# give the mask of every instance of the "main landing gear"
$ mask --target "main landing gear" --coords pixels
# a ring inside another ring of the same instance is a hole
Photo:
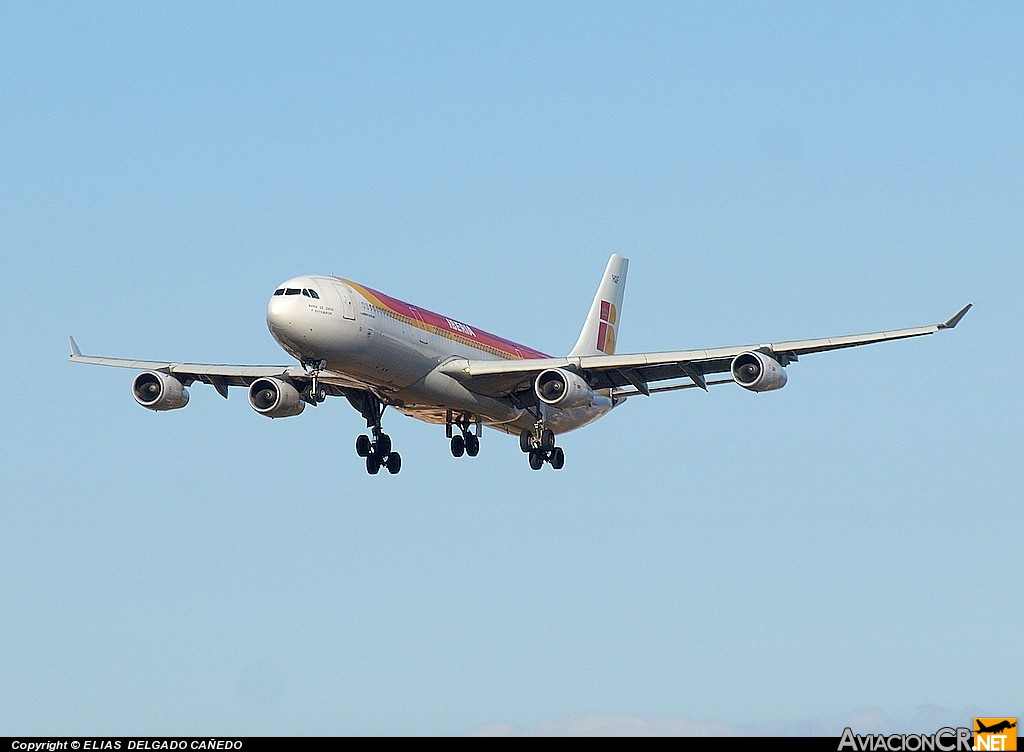
[[[392,439],[381,429],[381,417],[387,405],[374,395],[369,393],[362,393],[359,398],[349,397],[350,401],[363,415],[367,422],[367,427],[371,429],[372,438],[364,434],[357,437],[355,445],[357,455],[365,458],[367,472],[375,476],[383,466],[392,476],[400,471],[402,462],[400,454],[392,449]]]
[[[533,432],[527,429],[520,434],[520,447],[523,452],[528,454],[530,467],[534,470],[540,470],[545,462],[550,463],[553,469],[558,470],[562,469],[565,459],[563,449],[555,445],[555,435],[550,429],[544,428],[542,423],[538,421]]]
[[[452,410],[448,410],[446,420],[446,437],[450,438],[452,455],[457,458],[464,456],[475,457],[479,453],[481,424],[479,420],[472,421],[469,415],[464,413],[455,418]],[[454,433],[453,427],[459,428],[459,433]]]

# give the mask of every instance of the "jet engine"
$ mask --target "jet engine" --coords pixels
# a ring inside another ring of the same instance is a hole
[[[781,363],[765,353],[750,350],[735,357],[731,365],[732,376],[737,384],[746,389],[756,392],[764,392],[780,389],[787,383],[788,377]]]
[[[562,369],[555,368],[542,371],[536,379],[534,388],[537,396],[544,403],[561,408],[569,408],[589,406],[594,398],[594,391],[584,379],[575,373]]]
[[[248,398],[252,408],[262,415],[272,418],[288,417],[300,414],[303,410],[305,405],[298,391],[291,383],[273,378],[259,378],[249,386]]]
[[[189,395],[182,383],[172,376],[158,371],[147,371],[136,376],[132,383],[132,394],[137,403],[148,409],[156,411],[162,411],[182,408],[189,402]]]

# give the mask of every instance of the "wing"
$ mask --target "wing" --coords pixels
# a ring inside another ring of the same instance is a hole
[[[969,303],[947,321],[935,325],[847,336],[685,351],[518,360],[514,361],[494,360],[453,359],[439,366],[443,372],[463,383],[468,389],[487,396],[502,397],[530,389],[535,378],[541,371],[551,368],[561,368],[583,375],[593,389],[613,389],[618,397],[697,387],[705,389],[710,385],[733,382],[732,377],[708,381],[707,375],[729,373],[734,358],[744,353],[759,352],[772,356],[783,365],[797,360],[799,356],[881,342],[929,335],[941,330],[954,328],[971,307]],[[651,388],[650,383],[686,379],[686,383]]]
[[[274,378],[285,379],[297,384],[309,383],[311,377],[302,366],[202,364],[126,359],[82,355],[73,337],[68,336],[71,362],[133,369],[143,371],[158,371],[172,375],[186,387],[197,381],[212,385],[226,399],[229,386],[248,386],[260,378]],[[346,388],[364,388],[362,385],[347,378],[342,374],[331,371],[321,371],[319,380],[331,394],[342,395]]]

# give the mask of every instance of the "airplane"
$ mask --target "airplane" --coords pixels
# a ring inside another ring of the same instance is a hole
[[[1007,720],[1003,720],[990,727],[985,726],[980,720],[976,720],[978,727],[977,733],[991,733],[996,734],[1003,731],[1016,727],[1016,722],[1012,723]]]
[[[390,474],[398,474],[403,462],[381,424],[387,407],[429,423],[443,424],[453,457],[478,455],[483,425],[516,436],[534,471],[548,464],[557,471],[564,466],[565,454],[555,437],[594,422],[634,396],[731,383],[753,392],[771,392],[787,385],[786,367],[808,354],[930,334],[955,327],[971,308],[969,303],[942,324],[867,334],[704,349],[626,354],[615,353],[629,259],[611,255],[575,346],[565,357],[553,357],[449,317],[404,302],[369,287],[335,276],[309,275],[289,279],[275,289],[268,302],[266,323],[275,341],[299,363],[288,366],[216,365],[85,356],[69,335],[71,362],[139,369],[131,388],[136,403],[152,411],[182,409],[190,400],[186,388],[198,381],[212,386],[226,399],[230,387],[246,387],[251,408],[268,419],[295,416],[331,397],[343,397],[364,417],[369,433],[358,435],[354,447],[372,476],[385,467]]]

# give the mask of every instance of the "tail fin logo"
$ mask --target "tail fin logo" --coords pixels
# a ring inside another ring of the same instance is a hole
[[[1017,748],[1016,718],[974,718],[976,729],[975,728],[973,750],[988,751],[1011,752]]]
[[[601,300],[600,322],[598,330],[597,349],[602,352],[609,355],[614,354],[616,341],[615,332],[615,327],[617,320],[617,310],[615,305],[607,300]]]

